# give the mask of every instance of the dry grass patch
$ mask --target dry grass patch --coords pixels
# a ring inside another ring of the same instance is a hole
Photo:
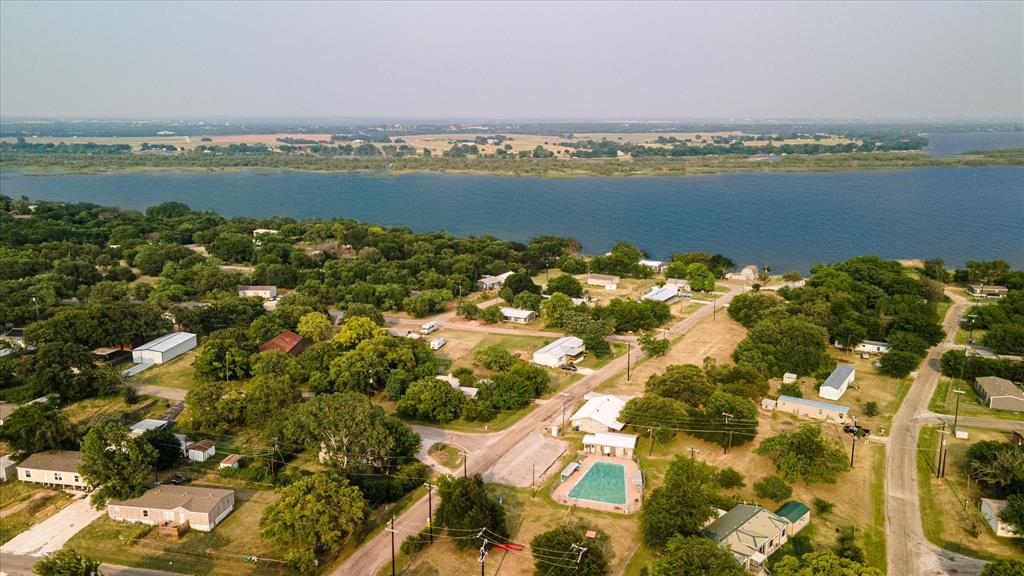
[[[192,365],[199,351],[199,347],[187,352],[168,362],[150,368],[134,377],[134,383],[141,386],[148,385],[189,390],[193,387],[194,379],[194,370]]]

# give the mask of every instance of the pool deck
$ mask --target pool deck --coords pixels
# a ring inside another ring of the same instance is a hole
[[[552,492],[552,499],[559,503],[566,505],[576,505],[582,507],[609,512],[628,513],[637,512],[640,508],[642,497],[639,487],[632,483],[633,472],[639,469],[638,464],[628,459],[598,455],[588,454],[581,459],[582,466],[565,481],[557,485]],[[605,462],[624,466],[626,489],[626,505],[617,505],[604,502],[571,498],[567,495],[583,477],[596,462]]]

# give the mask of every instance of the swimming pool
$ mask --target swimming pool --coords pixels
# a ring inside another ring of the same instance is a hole
[[[569,498],[602,502],[617,505],[624,505],[626,501],[625,469],[623,465],[605,462],[596,462],[577,483],[568,494]]]

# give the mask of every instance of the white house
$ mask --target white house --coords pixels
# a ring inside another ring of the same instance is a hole
[[[0,482],[5,482],[8,480],[17,478],[17,467],[10,455],[0,456]]]
[[[571,416],[570,421],[573,427],[577,430],[589,433],[596,433],[616,431],[621,431],[626,425],[618,420],[619,416],[626,403],[618,397],[607,395],[600,395],[591,398],[578,410]]]
[[[534,310],[521,309],[509,307],[502,307],[500,310],[504,321],[522,324],[527,324],[537,318],[537,314]]]
[[[1024,535],[1016,531],[1014,527],[1003,521],[999,517],[1006,510],[1007,501],[985,498],[981,498],[980,508],[983,515],[997,537],[1016,538],[1022,538]]]
[[[585,346],[583,342],[580,338],[572,336],[565,336],[554,341],[538,350],[533,353],[532,358],[533,363],[554,368],[570,363],[576,362],[585,355]]]
[[[788,372],[783,375],[782,384],[795,383],[798,378],[797,374]]]
[[[132,349],[132,361],[137,364],[161,364],[169,361],[197,347],[197,334],[186,332],[173,332]]]
[[[241,297],[259,297],[267,300],[276,299],[278,295],[276,286],[263,286],[245,285],[238,288],[238,295]]]
[[[482,290],[490,290],[502,288],[505,281],[509,277],[515,273],[510,271],[509,271],[502,274],[496,275],[487,275],[480,278],[477,282],[477,286]]]
[[[130,426],[130,437],[140,436],[149,430],[160,429],[166,429],[170,423],[166,420],[152,419],[144,419]]]
[[[854,351],[862,353],[879,354],[884,354],[888,352],[890,348],[889,344],[886,342],[869,340],[865,340],[856,344],[853,348]],[[840,349],[845,348],[845,343],[836,340],[833,345],[836,348]]]
[[[847,364],[839,364],[822,385],[819,389],[819,396],[831,400],[839,400],[855,380],[855,370],[854,366]]]
[[[643,266],[647,267],[651,269],[655,272],[662,272],[665,267],[665,262],[657,260],[640,259],[638,263]]]
[[[263,235],[274,235],[279,234],[279,230],[271,229],[257,228],[252,231],[253,238]]]
[[[625,458],[632,458],[637,444],[638,436],[633,434],[625,434],[605,432],[604,433],[588,434],[584,436],[583,440],[584,450],[589,453],[594,453],[609,456],[613,456]]]
[[[587,279],[587,284],[590,285],[600,286],[607,290],[616,290],[620,281],[620,278],[616,276],[600,274],[588,274]]]
[[[666,285],[660,287],[656,286],[652,287],[647,293],[642,296],[642,300],[647,300],[668,303],[676,299],[679,294],[677,287]]]
[[[445,382],[462,393],[467,397],[471,399],[476,398],[479,391],[479,389],[475,387],[468,387],[462,386],[459,380],[449,373],[446,375],[439,375],[434,378]]]
[[[772,410],[820,420],[844,423],[849,421],[849,407],[807,399],[781,395],[777,400]],[[766,406],[762,401],[762,408]]]
[[[214,441],[207,439],[191,442],[186,448],[186,454],[189,460],[195,462],[203,462],[215,455],[216,451]]]

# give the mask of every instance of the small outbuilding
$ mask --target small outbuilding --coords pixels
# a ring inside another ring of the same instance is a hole
[[[976,297],[995,298],[1003,298],[1009,293],[1009,289],[1005,286],[991,285],[971,284],[968,290],[969,294]]]
[[[632,434],[609,433],[604,433],[588,434],[584,436],[583,441],[584,450],[589,453],[632,459],[634,455],[636,446],[639,436]]]
[[[241,456],[238,454],[229,454],[218,464],[218,468],[230,468],[237,469],[241,460]]]
[[[838,400],[844,395],[848,388],[855,380],[855,367],[849,364],[839,364],[820,387],[818,392],[820,397],[832,400]]]
[[[169,425],[169,422],[165,420],[153,419],[144,419],[130,426],[130,431],[129,433],[131,437],[140,436],[146,432],[156,429],[167,429]]]
[[[173,332],[134,348],[132,352],[132,361],[137,364],[161,364],[169,361],[197,347],[197,335],[189,332]]]
[[[310,340],[290,330],[285,330],[270,340],[262,344],[259,348],[260,352],[266,352],[274,350],[280,351],[293,356],[297,356],[310,345]]]
[[[1007,501],[987,498],[981,498],[980,503],[981,512],[984,517],[996,536],[1007,538],[1022,538],[1024,535],[1016,530],[1013,526],[1003,521],[1000,517],[1006,509]]]
[[[261,285],[244,285],[238,287],[238,296],[243,297],[258,297],[267,300],[276,299],[278,295],[277,288],[276,286]]]
[[[195,462],[204,462],[216,454],[215,441],[208,439],[203,439],[191,443],[186,446],[186,455],[189,460]]]
[[[587,285],[601,286],[606,290],[616,290],[620,281],[618,276],[599,274],[588,274],[587,279]]]
[[[782,382],[784,384],[788,384],[797,382],[798,378],[798,374],[788,372],[783,375]]]

